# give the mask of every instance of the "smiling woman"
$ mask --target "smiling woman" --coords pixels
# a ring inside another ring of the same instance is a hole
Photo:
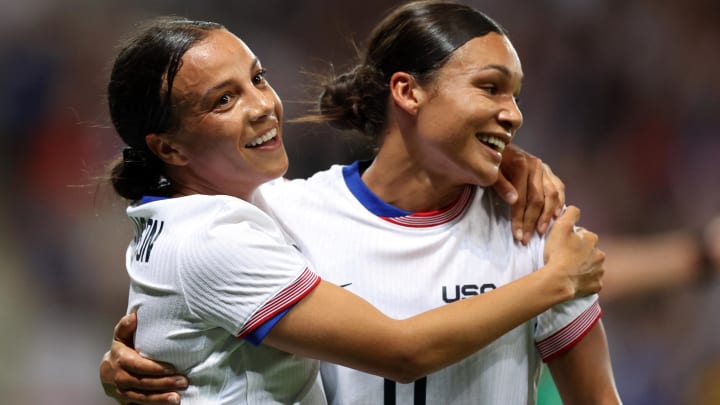
[[[526,246],[512,241],[510,210],[486,187],[497,181],[503,150],[522,120],[514,100],[521,78],[520,63],[509,41],[490,19],[470,8],[435,3],[453,12],[444,17],[484,21],[485,32],[475,28],[424,75],[395,70],[386,77],[388,93],[374,101],[386,105],[389,118],[376,128],[384,135],[382,148],[369,168],[359,163],[317,174],[312,179],[259,188],[261,184],[284,174],[288,164],[282,141],[282,106],[252,51],[237,37],[217,24],[175,19],[154,21],[123,48],[115,63],[108,90],[112,117],[118,133],[130,147],[112,173],[117,192],[132,202],[127,212],[137,231],[126,253],[126,267],[131,279],[128,312],[137,312],[136,348],[144,356],[170,363],[191,380],[182,397],[184,404],[277,403],[324,404],[329,398],[336,403],[379,403],[377,396],[394,394],[394,381],[409,383],[469,356],[500,362],[494,341],[507,333],[513,345],[512,361],[525,366],[521,379],[529,383],[538,357],[527,343],[536,338],[546,343],[545,356],[560,355],[596,322],[600,312],[592,294],[600,290],[604,256],[597,248],[597,236],[585,230],[573,231],[580,212],[573,206],[555,222],[551,235],[533,240]],[[401,287],[409,278],[408,269],[446,272],[404,298],[419,305],[411,312],[397,312],[396,291],[366,291],[377,284],[373,271],[387,271],[387,287]],[[128,374],[111,373],[116,365],[108,357],[100,366],[107,392],[126,403],[160,402],[171,397],[147,395],[147,377],[138,381],[138,392],[127,388]],[[367,385],[361,372],[330,371],[323,387],[319,377],[320,363],[313,358],[382,376]],[[440,285],[459,285],[465,297],[447,305],[437,293],[413,297],[418,291],[440,291]],[[446,393],[436,388],[447,378],[442,376],[426,389],[431,404]],[[472,250],[457,245],[458,233],[468,227]],[[493,378],[472,382],[471,396],[486,390]],[[491,403],[506,403],[510,391],[502,389],[488,397]],[[532,318],[557,305],[562,305],[531,329]],[[390,318],[351,291],[361,293],[398,319]],[[548,337],[563,325],[573,325],[560,339]],[[452,376],[469,372],[463,367],[449,371],[449,381],[462,381]],[[483,278],[481,296],[465,287],[476,283]],[[343,281],[335,284],[320,279],[318,274]],[[360,393],[356,388],[365,386],[377,388]],[[503,260],[487,260],[491,251]],[[421,241],[411,231],[424,230]],[[408,5],[422,11],[426,4]]]
[[[276,93],[265,80],[265,73],[258,60],[244,43],[226,30],[216,29],[204,34],[203,41],[189,48],[182,58],[182,66],[171,85],[170,97],[177,102],[177,108],[171,111],[177,124],[175,131],[153,130],[143,135],[147,149],[164,162],[164,174],[174,195],[207,194],[222,194],[247,199],[259,185],[284,174],[289,163],[282,142],[282,105]],[[116,69],[112,83],[121,81],[124,71]],[[124,139],[130,144],[136,144],[143,149],[143,143],[133,139]],[[124,106],[123,102],[115,102],[114,106]]]

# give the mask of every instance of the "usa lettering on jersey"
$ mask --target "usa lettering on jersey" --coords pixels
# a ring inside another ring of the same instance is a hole
[[[442,286],[442,300],[446,303],[451,303],[466,298],[478,295],[492,290],[496,288],[495,283],[485,283],[481,285],[474,284],[454,285],[454,291],[450,292],[448,286]]]

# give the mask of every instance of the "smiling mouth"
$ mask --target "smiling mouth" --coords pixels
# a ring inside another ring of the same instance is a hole
[[[246,148],[253,148],[258,147],[276,138],[278,133],[278,128],[274,128],[263,135],[258,137],[254,139],[250,142],[245,145]]]
[[[500,153],[502,153],[507,145],[507,143],[503,140],[498,137],[492,135],[482,134],[477,135],[478,140],[490,148]]]

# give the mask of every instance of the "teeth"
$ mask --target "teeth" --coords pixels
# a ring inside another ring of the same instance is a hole
[[[276,137],[277,135],[277,128],[273,128],[272,130],[261,136],[257,138],[256,138],[244,146],[248,147],[252,147],[257,146],[266,142]]]
[[[479,136],[478,134],[478,139],[482,142],[495,146],[500,153],[502,153],[506,147],[506,143],[500,139],[496,137],[487,135],[480,134]]]

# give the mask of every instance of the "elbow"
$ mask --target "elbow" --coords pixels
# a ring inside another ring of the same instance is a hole
[[[412,383],[421,378],[427,375],[427,373],[419,373],[415,370],[405,370],[403,371],[398,371],[391,374],[393,375],[386,375],[385,378],[396,382],[402,384],[407,384]]]
[[[387,370],[385,377],[398,383],[405,384],[411,383],[425,376],[433,371],[429,357],[426,352],[424,353],[412,349],[407,346],[397,353],[392,363],[391,369]]]
[[[376,368],[383,377],[403,384],[411,383],[454,362],[459,360],[453,350],[448,350],[447,343],[429,335],[425,329],[419,328],[413,323],[406,320],[398,323],[399,327],[391,330],[389,334],[385,334],[378,341],[378,345],[382,347],[378,352],[383,366]]]
[[[418,369],[410,367],[403,367],[395,371],[392,376],[388,376],[389,379],[401,384],[408,384],[413,382],[427,375],[428,373],[420,371]]]

